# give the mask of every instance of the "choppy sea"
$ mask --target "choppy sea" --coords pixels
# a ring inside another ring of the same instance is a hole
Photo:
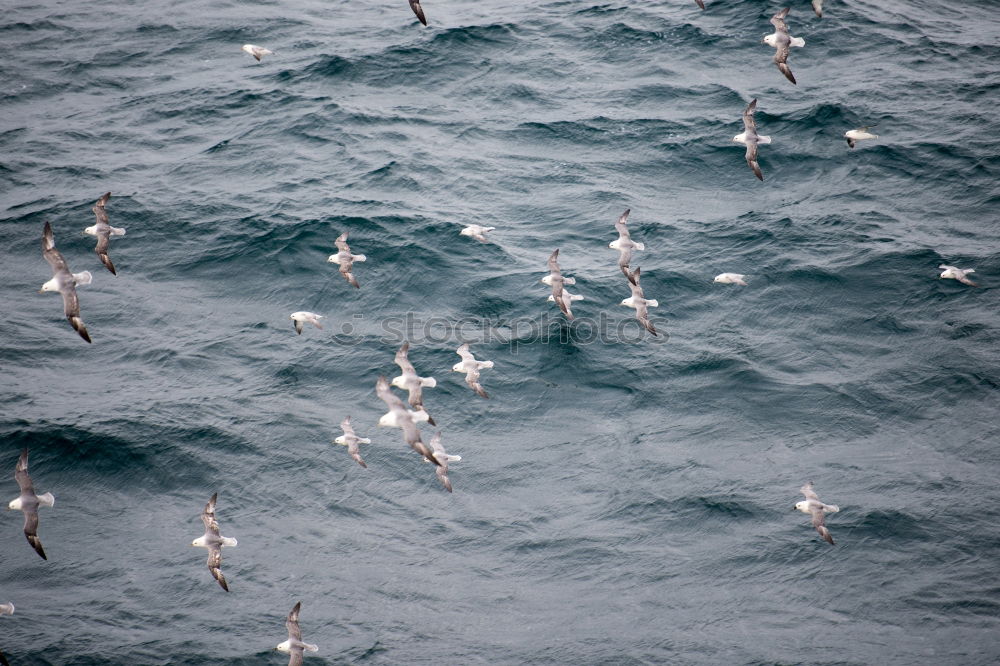
[[[0,650],[16,665],[284,664],[285,615],[300,600],[303,638],[321,647],[305,664],[688,664],[989,665],[1000,661],[1000,332],[1000,120],[1000,17],[994,0],[826,0],[821,20],[804,0],[790,0],[789,31],[807,42],[789,58],[799,85],[784,80],[761,39],[782,3],[740,0],[638,0],[625,2],[424,0],[425,29],[403,1],[9,1],[0,15],[0,480],[4,503],[17,496],[13,467],[26,446],[36,489],[57,499],[39,514],[45,562],[25,543],[20,512],[0,512],[0,599],[18,610],[0,619]],[[418,373],[438,379],[424,398],[454,462],[449,495],[394,430],[375,426],[385,407],[373,393],[378,375],[394,376],[393,354],[405,338]],[[71,268],[95,277],[78,295],[92,346],[70,329],[57,295],[37,293],[52,273],[40,253],[45,220]],[[633,238],[647,247],[634,256],[660,337],[640,335],[616,261],[614,221],[628,207]],[[223,553],[229,594],[216,585],[191,540],[203,533],[199,513],[215,491],[222,533],[240,542]],[[575,322],[565,322],[539,282],[556,247],[564,275],[576,277]],[[104,270],[93,250],[91,205],[107,190],[110,223],[128,230],[110,243],[117,277]],[[794,506],[808,480],[840,512],[826,518],[837,545],[825,544]],[[733,138],[755,97],[765,182],[754,178]],[[491,399],[477,398],[451,368],[462,341],[496,365],[480,378]],[[344,230],[359,262],[355,291],[326,259]],[[364,470],[332,441],[348,414],[363,438]],[[938,278],[940,263],[976,269],[977,288]],[[301,309],[323,314],[325,327],[295,334],[288,315]],[[842,133],[868,124],[879,137],[849,150]],[[484,244],[457,233],[469,222],[496,227]],[[711,283],[722,271],[747,274],[748,287]],[[274,50],[259,64],[239,49],[245,42]]]

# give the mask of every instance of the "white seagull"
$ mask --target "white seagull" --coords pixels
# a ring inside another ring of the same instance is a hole
[[[746,146],[745,160],[759,180],[764,180],[758,161],[758,144],[771,144],[771,136],[758,135],[754,117],[757,101],[755,97],[748,105],[743,112],[744,133],[734,136],[733,142],[742,143]]]
[[[938,267],[944,271],[940,274],[940,278],[955,279],[964,284],[975,287],[978,285],[965,276],[970,273],[974,273],[975,269],[963,269],[943,264]]]
[[[319,649],[317,645],[305,643],[303,641],[298,619],[301,603],[298,601],[289,614],[286,621],[286,627],[288,634],[288,639],[276,646],[276,649],[281,652],[290,654],[289,666],[301,666],[303,662],[304,651],[315,652]]]
[[[645,247],[643,243],[632,241],[627,226],[628,217],[630,213],[630,209],[626,209],[615,224],[615,228],[619,234],[619,238],[609,244],[610,248],[618,250],[620,254],[618,263],[622,272],[627,276],[629,271],[629,266],[632,256],[633,250],[643,251]]]
[[[482,226],[476,224],[472,224],[467,226],[460,231],[460,235],[466,236],[470,236],[482,242],[486,242],[487,240],[485,233],[495,230],[495,227]]]
[[[713,281],[714,283],[731,284],[737,284],[743,286],[747,286],[747,283],[744,281],[745,275],[732,273],[723,273],[716,276]]]
[[[241,47],[241,50],[251,55],[252,55],[259,63],[264,55],[273,55],[272,51],[262,47],[250,44],[246,44]]]
[[[405,342],[397,352],[394,361],[401,368],[402,374],[392,379],[391,384],[396,387],[408,391],[408,402],[415,412],[426,412],[422,397],[422,389],[436,387],[436,379],[432,377],[418,377],[414,367],[408,358],[409,343]],[[435,421],[428,414],[426,419],[421,419],[432,425],[436,425]]]
[[[867,130],[875,126],[869,126],[847,131],[844,135],[849,147],[853,149],[858,141],[862,140],[879,138],[878,135],[870,133]]]
[[[349,246],[346,240],[348,236],[348,232],[343,232],[335,241],[338,252],[329,256],[327,262],[339,264],[339,271],[352,286],[359,289],[360,285],[352,273],[353,262],[366,262],[366,256],[352,254]]]
[[[337,444],[347,446],[348,453],[362,468],[368,468],[365,462],[361,457],[359,449],[359,444],[370,444],[371,440],[367,438],[359,438],[356,434],[351,423],[351,417],[347,416],[340,425],[344,434],[337,437],[334,441]]]
[[[812,515],[812,525],[825,541],[834,546],[834,541],[825,525],[825,514],[839,512],[839,507],[835,505],[828,505],[819,500],[818,495],[814,492],[812,482],[808,482],[799,491],[808,499],[796,503],[795,509]]]
[[[648,331],[654,335],[658,335],[648,316],[648,307],[658,307],[658,301],[654,299],[648,299],[644,298],[643,290],[640,285],[640,268],[638,267],[630,274],[628,274],[629,284],[632,293],[631,297],[622,300],[621,304],[635,309],[637,319],[644,327]]]
[[[787,63],[790,47],[803,47],[805,43],[804,39],[792,37],[789,34],[784,20],[791,9],[787,7],[778,12],[770,19],[770,23],[775,26],[775,32],[763,38],[763,42],[776,49],[773,61],[789,81],[796,85],[796,81]]]
[[[293,321],[293,325],[298,335],[301,335],[304,323],[311,323],[317,328],[322,330],[323,327],[319,320],[325,317],[321,315],[306,311],[299,311],[291,314],[290,317]]]
[[[76,285],[86,285],[92,283],[92,274],[88,271],[74,274],[70,272],[67,263],[61,254],[55,247],[54,238],[50,224],[46,222],[44,226],[42,243],[43,251],[43,256],[50,265],[54,274],[53,278],[43,284],[40,291],[44,292],[59,291],[63,298],[65,315],[73,327],[83,339],[90,343],[91,339],[80,315],[80,309],[76,289]]]
[[[116,270],[108,255],[110,236],[124,236],[127,230],[111,226],[108,222],[108,216],[104,207],[111,196],[111,192],[106,192],[95,204],[92,209],[96,217],[96,225],[85,228],[84,233],[98,237],[95,251],[103,264],[112,274],[116,275]]]
[[[542,278],[541,282],[551,287],[552,292],[550,300],[555,302],[570,321],[574,318],[569,306],[572,299],[568,299],[563,296],[563,291],[564,285],[571,285],[575,284],[575,278],[563,277],[557,260],[559,249],[556,249],[548,259],[549,274]]]
[[[380,419],[379,425],[397,427],[402,429],[404,441],[415,451],[435,465],[439,464],[433,457],[432,451],[422,442],[419,431],[414,422],[413,417],[414,413],[407,410],[399,397],[392,392],[388,382],[384,376],[380,376],[376,385],[376,394],[391,410]]]
[[[205,528],[204,535],[192,541],[192,546],[206,548],[208,551],[207,566],[212,575],[223,589],[228,592],[229,590],[226,580],[221,570],[222,553],[220,549],[224,546],[233,547],[237,546],[238,541],[234,538],[225,537],[220,534],[220,529],[215,517],[215,509],[217,496],[215,492],[206,505],[201,515]]]
[[[449,492],[453,492],[452,485],[448,476],[448,470],[449,462],[454,462],[461,461],[461,456],[448,454],[441,443],[441,433],[437,432],[431,439],[430,444],[435,458],[439,464],[435,471],[438,478],[442,484]]]
[[[24,524],[23,529],[26,539],[40,557],[47,560],[42,544],[37,534],[37,529],[39,521],[38,512],[39,506],[54,506],[54,496],[49,492],[42,495],[37,495],[34,490],[32,480],[28,473],[28,451],[26,447],[21,454],[15,468],[14,477],[20,488],[20,493],[19,497],[9,502],[9,510],[21,510],[24,515]]]
[[[479,382],[480,370],[494,367],[493,361],[477,361],[470,351],[468,343],[464,343],[455,352],[462,357],[462,361],[453,365],[452,371],[457,372],[462,372],[466,374],[465,380],[467,384],[478,395],[484,398],[489,397]]]

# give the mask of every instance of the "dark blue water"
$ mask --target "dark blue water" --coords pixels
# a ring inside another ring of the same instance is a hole
[[[17,512],[0,513],[0,602],[13,601],[18,612],[0,618],[0,648],[13,664],[280,664],[286,613],[300,599],[303,638],[321,647],[305,664],[994,664],[1000,657],[1000,507],[998,294],[1000,23],[993,0],[827,0],[820,20],[804,0],[792,2],[789,30],[807,41],[789,57],[799,85],[785,81],[761,41],[780,5],[750,0],[585,3],[424,0],[429,28],[419,26],[405,2],[13,2],[0,15],[5,56],[0,62],[0,474],[5,502],[18,495],[12,472],[20,450],[29,446],[36,489],[56,495],[38,527],[49,561],[31,552]],[[418,372],[439,380],[424,396],[454,462],[449,495],[394,431],[374,425],[384,410],[373,389],[405,337]],[[44,220],[72,269],[95,275],[78,293],[92,346],[70,329],[57,295],[36,293],[51,273],[39,250]],[[647,246],[634,257],[660,338],[640,337],[610,242],[625,207],[634,238]],[[206,570],[199,512],[214,491],[223,533],[240,541],[224,554],[227,595]],[[556,247],[564,274],[577,278],[576,323],[566,324],[539,282]],[[104,270],[93,251],[91,204],[110,189],[109,221],[129,231],[110,245],[118,276]],[[757,98],[764,183],[755,180],[733,138],[749,99]],[[826,519],[837,545],[824,544],[794,504],[807,480],[840,512]],[[462,340],[496,366],[481,375],[490,400],[478,399],[451,368]],[[325,261],[343,230],[358,254],[356,291]],[[364,470],[332,442],[348,413],[363,438]],[[325,315],[325,328],[295,335],[288,314],[301,309]],[[941,263],[976,269],[977,289],[937,277]],[[873,123],[880,138],[848,149],[843,131]],[[457,233],[468,222],[497,227],[485,245]],[[747,274],[748,287],[712,284],[722,271]],[[248,41],[276,52],[258,64],[239,47]]]

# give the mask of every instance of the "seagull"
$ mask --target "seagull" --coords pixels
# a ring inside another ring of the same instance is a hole
[[[405,342],[397,352],[394,361],[401,369],[402,374],[394,378],[390,384],[399,388],[408,391],[409,395],[408,402],[415,412],[426,412],[422,398],[422,391],[424,387],[431,388],[436,387],[436,380],[432,377],[418,377],[414,367],[408,358],[409,343]],[[437,425],[428,414],[426,419],[422,419],[432,425]]]
[[[622,305],[635,308],[636,312],[636,317],[646,330],[656,336],[657,332],[648,317],[648,307],[658,307],[658,301],[654,299],[645,299],[640,284],[640,269],[638,266],[632,273],[628,275],[629,285],[632,292],[632,296],[621,301]]]
[[[733,138],[734,142],[742,143],[746,145],[746,153],[745,158],[747,163],[760,181],[764,180],[757,158],[757,150],[758,144],[771,144],[771,136],[758,135],[754,118],[757,101],[755,97],[748,105],[743,113],[744,133],[737,135]]]
[[[484,398],[489,397],[482,387],[479,382],[480,370],[494,367],[493,361],[477,361],[469,350],[469,346],[466,342],[456,350],[456,353],[461,356],[462,361],[453,365],[452,371],[457,372],[462,372],[466,373],[465,381],[478,395]]]
[[[419,0],[409,0],[409,4],[414,13],[420,22],[425,26],[427,26],[427,21],[421,6]]]
[[[237,539],[221,536],[220,529],[215,517],[215,507],[218,493],[214,493],[208,502],[201,516],[205,529],[205,535],[192,541],[192,546],[206,548],[208,552],[207,565],[210,572],[224,590],[228,592],[229,590],[226,580],[220,568],[222,557],[221,548],[224,546],[233,547],[237,546]]]
[[[541,282],[551,287],[552,291],[552,300],[557,303],[559,307],[570,321],[574,319],[573,315],[569,308],[569,301],[563,297],[562,293],[564,285],[571,285],[575,284],[575,279],[562,276],[560,268],[557,261],[559,251],[557,248],[548,259],[549,274],[542,278]]]
[[[250,44],[243,45],[241,50],[251,55],[252,55],[259,63],[264,55],[273,55],[273,52],[265,48]]]
[[[390,390],[388,382],[384,376],[380,376],[376,385],[376,394],[391,410],[379,420],[379,425],[388,425],[402,428],[404,441],[418,453],[436,465],[440,464],[433,457],[431,450],[421,440],[419,431],[414,423],[412,416],[413,412],[407,411],[401,400]]]
[[[747,283],[744,281],[745,275],[732,273],[723,273],[718,275],[714,278],[713,282],[725,284],[737,284],[743,286],[747,286]]]
[[[857,141],[878,138],[878,135],[870,133],[867,130],[875,126],[869,126],[847,131],[844,135],[850,148],[854,148]]]
[[[495,227],[490,227],[473,224],[464,228],[460,231],[460,235],[466,236],[470,236],[482,242],[486,242],[485,233],[495,230]]]
[[[448,476],[448,468],[449,462],[456,462],[462,459],[460,455],[451,455],[447,453],[441,443],[441,433],[437,432],[430,441],[430,445],[433,450],[433,454],[439,465],[435,471],[438,478],[443,485],[449,492],[453,492],[452,486]]]
[[[811,0],[811,4],[817,17],[822,18],[822,6],[823,0]]]
[[[328,258],[328,262],[334,263],[339,265],[339,271],[352,286],[359,289],[359,285],[352,272],[353,263],[366,261],[366,255],[355,255],[351,253],[350,248],[346,241],[349,232],[344,232],[336,239],[335,244],[338,249],[337,254],[331,254]]]
[[[358,438],[351,424],[351,417],[347,416],[340,425],[345,434],[337,437],[334,441],[334,443],[347,446],[349,455],[363,468],[367,468],[366,464],[362,458],[359,451],[359,444],[370,444],[371,440],[367,438]]]
[[[583,295],[571,294],[567,289],[563,288],[561,294],[560,309],[568,313],[569,318],[572,319],[571,304],[574,301],[584,300]],[[550,294],[547,299],[548,302],[555,302],[555,297]]]
[[[828,544],[834,545],[834,541],[825,525],[825,513],[835,513],[839,511],[839,507],[835,505],[827,505],[820,501],[816,493],[814,492],[812,482],[808,482],[799,490],[807,499],[796,504],[794,508],[804,513],[808,513],[812,515],[812,525]]]
[[[297,334],[301,335],[304,323],[310,323],[319,329],[323,330],[323,327],[319,320],[325,317],[315,313],[304,311],[299,311],[291,314],[290,317],[293,321],[293,324]]]
[[[83,339],[90,343],[91,339],[80,315],[80,309],[76,289],[76,285],[86,285],[91,283],[93,277],[89,271],[74,274],[70,272],[65,260],[61,254],[55,247],[54,238],[50,224],[45,222],[42,242],[43,256],[53,269],[54,274],[53,278],[43,284],[40,292],[59,291],[63,298],[65,315],[73,327]]]
[[[978,285],[965,276],[976,271],[973,269],[962,269],[946,265],[939,265],[939,269],[944,269],[940,276],[942,278],[946,278],[955,279],[962,283],[970,286],[977,287]]]
[[[95,251],[103,264],[112,274],[116,275],[116,270],[108,255],[110,236],[124,236],[126,229],[113,227],[109,224],[105,206],[112,194],[107,191],[95,204],[92,209],[97,219],[96,224],[85,229],[86,234],[96,236],[98,240]]]
[[[37,528],[39,520],[38,513],[39,506],[54,506],[54,496],[48,492],[42,495],[37,495],[34,490],[32,480],[28,473],[28,451],[26,447],[21,454],[17,463],[14,476],[20,488],[20,496],[8,503],[9,510],[21,510],[24,514],[24,525],[23,530],[27,540],[42,559],[47,559],[41,542],[37,534]]]
[[[788,32],[784,19],[788,15],[790,8],[786,7],[774,15],[770,20],[771,24],[775,26],[775,32],[763,38],[763,42],[776,49],[773,61],[788,80],[795,85],[796,81],[787,63],[790,47],[803,47],[805,43],[804,39],[791,37]]]
[[[318,652],[318,646],[303,642],[298,620],[301,602],[297,602],[289,614],[286,621],[286,626],[288,633],[288,639],[275,647],[279,652],[290,653],[289,666],[301,666],[303,662],[303,651]]]
[[[615,224],[615,228],[619,234],[619,238],[609,244],[610,248],[618,250],[620,253],[618,264],[623,273],[627,276],[633,250],[645,250],[644,243],[635,242],[631,240],[629,231],[627,227],[627,221],[630,213],[630,209],[626,209]]]

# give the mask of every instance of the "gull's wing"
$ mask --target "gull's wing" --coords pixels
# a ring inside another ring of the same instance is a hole
[[[297,334],[301,335],[303,329],[303,325],[301,321],[300,321],[296,319],[294,320],[293,321],[293,325],[297,333]]]
[[[790,68],[787,64],[787,59],[790,49],[789,44],[785,43],[779,45],[773,59],[778,68],[791,83],[798,85]]]
[[[9,662],[7,660],[3,654],[4,653],[0,652],[0,666],[10,666]]]
[[[800,492],[809,500],[814,500],[820,502],[819,498],[815,491],[814,491],[812,482],[808,482],[800,488]]]
[[[57,250],[55,246],[53,233],[49,222],[45,222],[43,233],[42,245],[43,249],[43,256],[50,265],[55,273],[62,271],[70,272],[62,254]]]
[[[208,545],[208,552],[207,565],[210,572],[224,590],[228,592],[229,590],[227,582],[221,570],[222,553],[220,545]]]
[[[620,254],[618,264],[623,273],[628,277],[628,269],[633,253],[632,247],[621,247],[619,250]]]
[[[409,0],[409,4],[414,13],[420,22],[426,27],[427,23],[424,13],[420,4],[419,0]]]
[[[303,660],[304,656],[302,648],[295,649],[293,648],[290,653],[289,662],[289,666],[303,666]]]
[[[34,494],[33,484],[28,472],[28,450],[26,447],[21,454],[16,465],[14,477],[18,484],[22,494]]]
[[[655,336],[658,335],[653,325],[650,321],[648,315],[648,309],[644,299],[636,301],[636,317],[646,330]]]
[[[745,130],[749,133],[756,134],[756,125],[754,115],[757,103],[757,99],[755,97],[746,107],[742,115]]]
[[[549,269],[551,273],[555,273],[561,275],[561,272],[557,261],[559,250],[560,249],[556,249],[550,256],[547,263]]]
[[[437,466],[441,464],[433,454],[431,450],[421,439],[419,431],[408,414],[404,414],[401,420],[404,439],[411,448],[422,456],[427,460]]]
[[[289,614],[286,621],[286,627],[288,634],[288,638],[293,641],[301,641],[302,637],[299,625],[299,613],[301,605],[301,602],[297,602]]]
[[[354,260],[349,250],[340,253],[340,261],[338,269],[340,273],[350,284],[356,288],[361,287],[352,272]]]
[[[754,173],[757,178],[762,181],[764,180],[763,175],[758,160],[758,147],[756,143],[747,143],[745,158],[748,165]]]
[[[975,283],[966,276],[966,271],[958,270],[957,273],[958,275],[957,280],[962,283],[974,287],[979,285]]]
[[[627,209],[620,217],[615,224],[615,228],[618,232],[621,238],[630,239],[630,234],[626,224],[630,213],[630,209]]]
[[[409,360],[408,355],[409,343],[405,341],[395,355],[394,361],[401,369],[403,374],[416,374],[415,368]]]
[[[695,0],[700,9],[704,10],[705,8],[704,1],[702,0]]]
[[[430,445],[433,450],[433,458],[438,461],[439,465],[435,471],[436,475],[441,483],[449,492],[453,492],[452,486],[448,474],[448,459],[447,454],[444,448],[441,444],[441,433],[437,432],[431,439]]]
[[[776,30],[781,31],[787,31],[787,27],[784,20],[787,16],[790,10],[790,7],[786,7],[778,12],[770,19],[770,23],[775,26]]]
[[[335,241],[335,245],[339,251],[350,252],[350,248],[346,241],[348,236],[348,232],[343,232]]]
[[[480,372],[478,367],[470,366],[467,370],[465,380],[468,386],[478,395],[484,398],[489,398],[488,395],[479,383]]]
[[[357,437],[353,437],[348,439],[348,454],[361,466],[367,469],[367,466],[360,454]]]
[[[356,434],[351,423],[351,418],[352,417],[348,416],[341,422],[340,426],[346,436],[350,437],[356,436]]]
[[[210,499],[202,513],[201,517],[205,527],[206,531],[216,536],[220,536],[220,530],[215,517],[215,508],[217,497],[217,492]]]
[[[376,394],[389,408],[392,411],[400,410],[405,412],[405,408],[400,398],[390,391],[388,382],[384,376],[380,376],[376,385]]]
[[[24,514],[24,533],[28,542],[33,548],[42,558],[48,560],[37,533],[37,528],[39,520],[37,510],[37,508],[30,510],[22,510]]]
[[[98,224],[108,224],[108,217],[105,208],[106,204],[111,196],[111,192],[107,192],[96,202],[92,208],[97,220]]]
[[[825,541],[832,545],[835,545],[832,537],[825,525],[825,513],[821,505],[818,507],[811,507],[810,512],[812,516],[812,525]]]
[[[855,147],[856,141],[850,137],[846,137],[846,140],[849,146],[849,147],[853,149]]]
[[[476,360],[470,350],[468,343],[463,343],[455,352],[462,357],[463,362],[474,361]]]
[[[97,243],[95,249],[96,254],[98,255],[102,263],[112,274],[116,275],[116,270],[108,255],[108,251],[110,239],[110,227],[105,227],[98,230],[97,235]],[[95,207],[95,210],[102,210],[104,209]]]

